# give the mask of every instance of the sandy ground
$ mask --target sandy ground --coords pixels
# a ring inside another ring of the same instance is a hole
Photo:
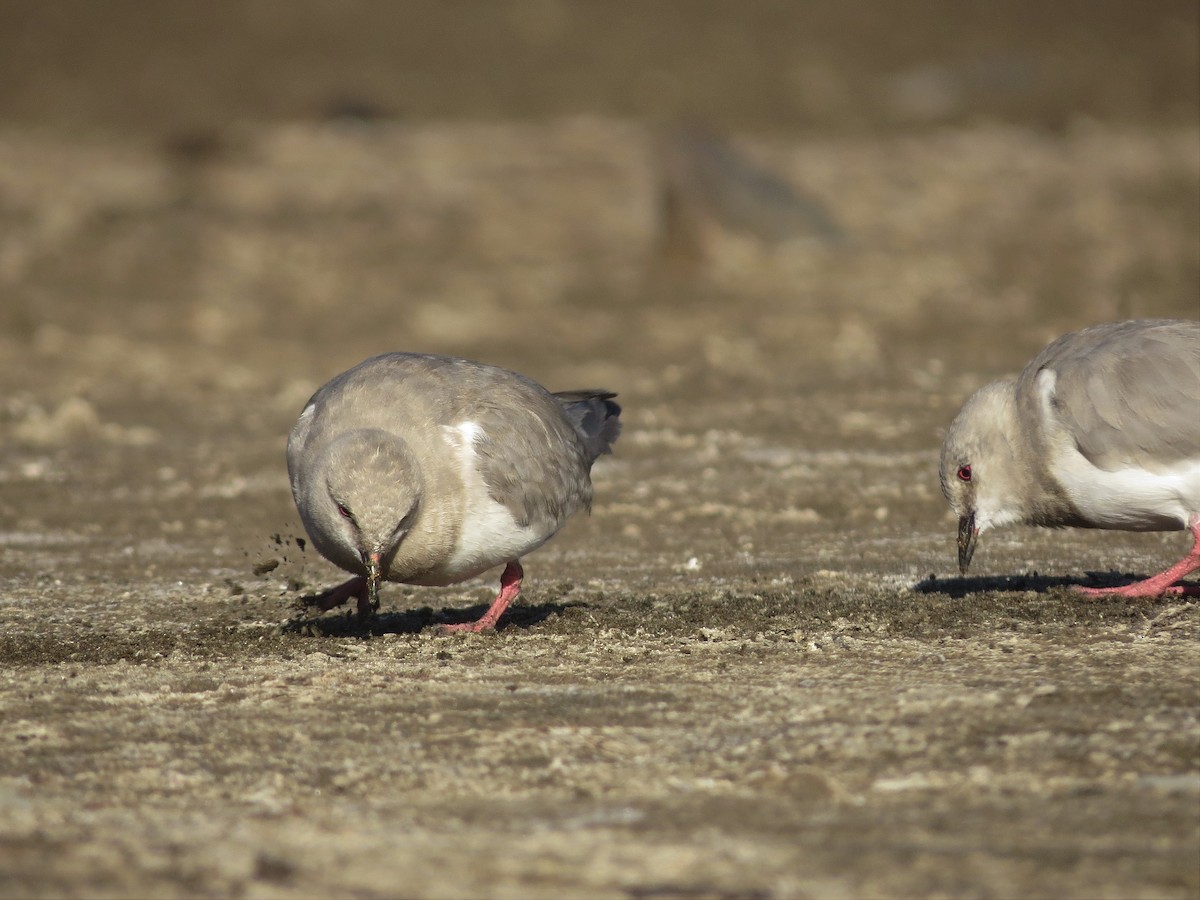
[[[1193,118],[1074,118],[1046,128],[1039,105],[1032,120],[717,136],[608,115],[560,115],[539,120],[247,119],[212,132],[74,132],[10,123],[0,135],[0,896],[757,898],[903,896],[1197,897],[1200,893],[1200,604],[1080,600],[1068,586],[1122,582],[1178,559],[1186,536],[1013,529],[985,536],[968,578],[955,569],[954,529],[937,486],[938,434],[973,388],[1020,365],[1058,333],[1122,316],[1200,316],[1200,130]],[[332,374],[391,348],[454,353],[516,368],[554,389],[599,386],[620,392],[626,426],[615,455],[596,465],[596,506],[526,561],[526,591],[495,634],[440,637],[430,625],[477,616],[494,593],[497,573],[449,590],[388,586],[379,617],[366,626],[339,612],[314,617],[300,602],[341,575],[302,547],[283,462],[285,435],[309,394]]]

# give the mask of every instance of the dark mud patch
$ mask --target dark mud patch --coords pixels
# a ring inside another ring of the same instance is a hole
[[[288,620],[282,627],[284,632],[312,637],[367,638],[388,634],[397,635],[413,635],[440,625],[475,622],[488,610],[490,604],[478,604],[472,606],[436,609],[430,606],[404,611],[377,611],[364,621],[357,612],[347,611],[317,616],[301,615]],[[548,602],[523,604],[519,602],[510,607],[502,618],[496,631],[501,632],[511,629],[530,629],[575,608],[590,606],[582,600],[565,603]],[[305,608],[312,607],[313,603],[304,603]]]
[[[279,627],[273,626],[195,625],[181,631],[141,629],[112,633],[45,633],[0,635],[0,657],[11,667],[78,665],[110,665],[123,662],[145,665],[161,665],[168,656],[176,655],[196,661],[228,659],[232,657],[286,656],[290,640],[281,636]]]
[[[925,594],[939,593],[958,599],[984,592],[1048,593],[1061,591],[1068,592],[1071,587],[1099,588],[1111,588],[1124,586],[1148,578],[1148,574],[1139,575],[1131,573],[1103,572],[1087,572],[1084,577],[1060,576],[1045,576],[1034,573],[1003,576],[961,577],[939,577],[933,575],[913,585],[912,590]],[[1162,598],[1137,599],[1132,598],[1124,602],[1131,605],[1143,605],[1150,609],[1166,601]],[[1076,595],[1072,598],[1077,604],[1088,603],[1091,599]],[[1200,589],[1200,585],[1193,585],[1192,590]],[[1109,602],[1119,600],[1114,597]]]

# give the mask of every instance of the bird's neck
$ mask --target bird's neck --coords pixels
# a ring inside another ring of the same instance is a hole
[[[1020,417],[1012,382],[996,382],[987,388],[988,393],[981,407],[987,414],[986,422],[980,422],[988,439],[984,443],[990,448],[989,457],[992,470],[987,477],[988,488],[977,499],[980,516],[991,528],[1028,520],[1032,511],[1027,499],[1038,494],[1036,474],[1032,467],[1033,461],[1025,443],[1021,438]]]
[[[1048,418],[1050,412],[1036,391],[1013,391],[1013,434],[1018,427],[1026,439],[1013,442],[1020,446],[1013,454],[1019,457],[1020,465],[1028,480],[1024,488],[1025,504],[1023,520],[1029,524],[1053,527],[1076,525],[1082,517],[1052,470],[1052,460],[1068,449],[1063,444],[1068,435]]]

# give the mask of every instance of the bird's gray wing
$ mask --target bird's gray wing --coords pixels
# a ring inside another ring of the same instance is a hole
[[[494,380],[470,403],[469,417],[479,425],[482,432],[475,445],[480,472],[493,498],[508,508],[518,522],[549,534],[556,530],[577,510],[590,507],[592,489],[589,474],[592,458],[573,424],[555,397],[531,381],[518,376]]]
[[[1183,460],[1200,458],[1200,321],[1139,320],[1096,327],[1073,333],[1052,344],[1030,363],[1020,378],[1030,390],[1040,371],[1048,369],[1055,375],[1051,407],[1081,453],[1099,468],[1110,470],[1130,466],[1148,468],[1169,467]]]

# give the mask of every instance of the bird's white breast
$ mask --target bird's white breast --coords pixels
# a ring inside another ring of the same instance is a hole
[[[1190,460],[1159,472],[1138,468],[1126,468],[1108,471],[1096,467],[1076,451],[1071,450],[1059,459],[1053,469],[1053,473],[1083,517],[1098,527],[1134,531],[1176,530],[1186,528],[1190,516],[1200,511],[1200,460]]]
[[[540,546],[552,535],[538,533],[528,526],[521,526],[507,507],[493,499],[479,469],[475,442],[483,435],[479,425],[469,420],[443,429],[449,450],[456,458],[462,483],[463,509],[462,523],[454,549],[434,576],[452,581],[469,578],[500,564],[516,559]]]

